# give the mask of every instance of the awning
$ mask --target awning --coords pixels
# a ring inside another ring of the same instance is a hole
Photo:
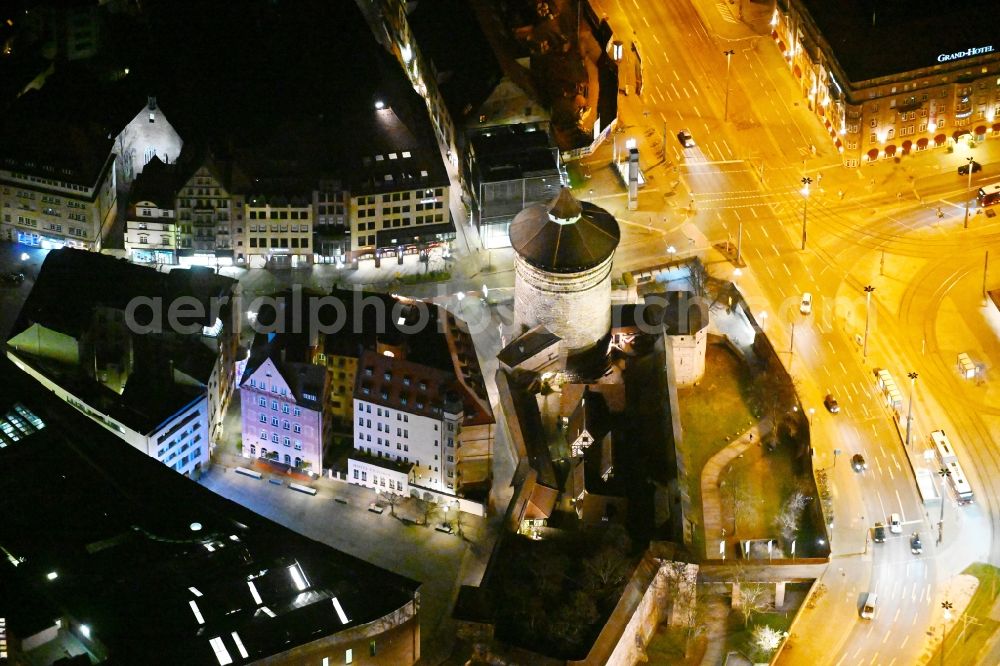
[[[377,244],[380,248],[384,248],[416,243],[425,243],[439,241],[450,240],[455,237],[456,230],[453,221],[429,225],[419,225],[403,228],[384,229],[377,232]]]
[[[977,126],[974,133],[978,136],[982,136],[986,134],[987,130],[986,126]]]
[[[829,129],[832,125],[829,119],[825,119],[824,124],[825,122],[825,126]],[[823,112],[823,107],[819,107],[819,108],[821,115],[825,112]]]
[[[939,134],[934,137],[934,141],[936,145],[941,145],[946,142],[946,138],[947,138],[945,134]]]
[[[835,145],[837,148],[841,148],[842,147],[842,143],[841,139],[837,138],[835,141]]]
[[[802,74],[800,67],[797,64],[793,66],[793,71],[794,75],[798,78],[801,78]]]
[[[970,133],[969,130],[956,130],[952,135],[953,139],[957,141],[961,136],[965,135]]]
[[[786,46],[784,42],[780,40],[779,39],[778,46],[779,50],[783,55],[786,51]]]
[[[877,160],[879,153],[879,149],[874,148],[869,150],[867,154],[869,161],[873,161]]]
[[[776,40],[778,39],[778,34],[776,30],[772,30],[771,35],[772,38]]]
[[[912,147],[912,140],[905,140],[901,146],[903,154],[908,154]]]
[[[1000,123],[994,123],[992,126],[992,131],[995,133],[1000,133]]]
[[[927,147],[928,143],[929,143],[929,139],[925,137],[922,137],[917,140],[917,146],[922,149]]]
[[[824,106],[820,105],[816,108],[820,116],[825,116],[825,110]],[[829,125],[829,121],[827,121],[828,126]]]
[[[888,156],[892,156],[894,155],[896,151],[896,146],[893,144],[891,144],[885,147],[885,155]]]

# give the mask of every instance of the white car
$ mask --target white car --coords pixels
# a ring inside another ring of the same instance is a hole
[[[889,519],[889,528],[891,533],[896,534],[902,534],[902,524],[900,514],[896,513],[892,513]]]
[[[809,291],[802,294],[802,299],[800,305],[800,312],[805,315],[811,314],[812,304],[812,295]]]
[[[684,148],[691,148],[696,146],[695,142],[692,135],[689,130],[683,129],[677,134],[677,138]]]

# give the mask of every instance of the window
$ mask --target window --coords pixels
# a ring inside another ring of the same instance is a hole
[[[289,437],[284,437],[283,440],[283,444],[285,447],[289,447],[291,445],[291,441]]]
[[[301,440],[296,439],[294,442],[294,449],[300,451],[302,450],[302,445]]]
[[[279,423],[279,421],[277,417],[272,417],[271,424],[272,426],[277,427],[278,427]]]
[[[298,434],[301,433],[301,425],[299,424],[294,424],[294,426],[293,431]]]
[[[289,411],[289,407],[287,404],[283,404],[282,406],[282,410],[281,410],[284,414],[288,414],[290,410]]]
[[[301,410],[298,406],[293,409],[293,416],[297,416],[295,417],[301,416]]]
[[[276,444],[279,442],[279,438],[277,434],[275,432],[271,437],[272,442]]]
[[[283,430],[288,430],[290,425],[290,424],[288,420],[284,420],[282,426]]]
[[[271,405],[272,410],[277,411],[278,409],[278,404],[276,400],[272,400]]]
[[[267,404],[266,398],[260,397],[258,401],[259,406],[264,407],[266,408]]]
[[[345,653],[345,664],[349,665],[353,663],[353,649],[348,648]],[[355,469],[355,478],[357,478],[357,472]]]
[[[260,435],[260,439],[265,440],[267,440],[267,433],[265,430],[261,430]]]
[[[262,414],[259,415],[259,420],[261,423],[265,423],[267,422],[267,418],[266,415]]]

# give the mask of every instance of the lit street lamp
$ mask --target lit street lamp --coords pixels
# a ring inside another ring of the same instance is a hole
[[[968,180],[967,190],[972,190],[971,189],[971,182],[973,170],[974,158],[971,156],[967,158]],[[969,192],[967,191],[966,196],[964,220],[964,228],[967,229],[969,225]]]
[[[912,371],[907,374],[911,381],[911,388],[908,405],[905,442],[907,447],[910,445],[911,427],[912,419],[912,408],[913,396],[915,384],[918,374]]]
[[[866,309],[865,328],[863,344],[863,360],[867,358],[868,339],[869,331],[870,309],[871,295],[875,288],[873,285],[867,285],[863,288],[866,294]]]
[[[809,408],[809,422],[810,428],[813,424],[813,419],[815,412],[815,408]]]
[[[938,471],[938,473],[941,478],[941,496],[940,501],[941,507],[938,525],[939,529],[937,543],[941,544],[943,540],[943,523],[945,494],[945,479],[951,476],[951,471],[945,467],[941,467]]]
[[[730,76],[731,56],[735,54],[734,50],[730,49],[723,52],[727,59],[726,82],[725,107],[724,108],[724,122],[728,122],[728,105],[730,86],[729,82]]]
[[[801,249],[806,250],[807,230],[807,209],[808,199],[810,191],[809,187],[812,182],[812,179],[808,177],[803,177],[801,180],[803,187],[801,191],[803,195],[804,199],[803,216],[802,237]]]

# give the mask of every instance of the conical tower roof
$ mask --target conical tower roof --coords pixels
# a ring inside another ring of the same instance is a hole
[[[612,256],[620,240],[620,228],[614,216],[596,205],[576,199],[568,188],[563,188],[549,204],[534,204],[523,209],[512,221],[509,232],[512,247],[528,263],[540,269],[556,273],[571,273],[583,271],[598,265]]]

